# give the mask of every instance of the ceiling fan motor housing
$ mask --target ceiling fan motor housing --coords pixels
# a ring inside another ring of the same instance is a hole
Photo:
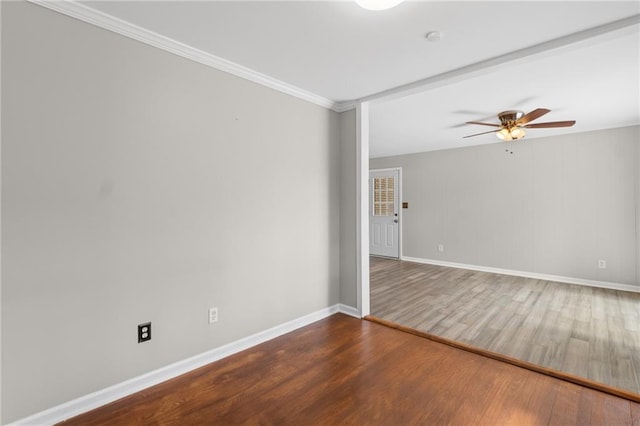
[[[510,128],[515,127],[517,120],[521,118],[524,114],[524,111],[512,110],[504,111],[498,114],[498,117],[503,127]]]

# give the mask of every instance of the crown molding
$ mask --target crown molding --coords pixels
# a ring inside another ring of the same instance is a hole
[[[203,51],[97,10],[73,0],[56,1],[42,0],[28,0],[29,2],[127,37],[199,63],[284,93],[337,112],[342,112],[355,107],[355,102],[336,102],[243,66]]]
[[[32,3],[158,48],[216,69],[332,110],[336,112],[344,112],[356,108],[356,100],[344,101],[334,101],[227,60],[200,50],[97,10],[73,0],[27,0]],[[481,73],[498,66],[525,60],[529,57],[554,51],[566,46],[607,35],[639,25],[640,15],[634,15],[624,19],[589,29],[483,61],[364,97],[359,101],[364,102],[391,99],[430,89]]]
[[[356,101],[354,100],[352,101],[346,101],[336,102],[334,107],[331,109],[333,110],[340,113],[345,111],[352,110],[356,108]]]

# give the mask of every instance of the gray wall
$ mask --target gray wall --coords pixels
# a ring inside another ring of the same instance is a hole
[[[340,215],[352,213],[340,209],[340,118],[338,114],[31,4],[2,2],[2,393],[3,424],[338,303],[340,295]],[[143,344],[136,343],[136,324],[153,322],[153,340]],[[218,306],[220,322],[207,325],[207,308]]]
[[[638,253],[636,227],[638,201],[639,127],[628,127],[616,129],[463,148],[370,160],[370,169],[403,166],[403,200],[409,203],[409,209],[403,210],[403,256],[413,257],[635,285],[640,285],[637,276]],[[606,259],[607,269],[597,269],[597,259]],[[439,253],[436,246],[441,243],[445,248],[444,253]]]
[[[340,251],[341,255],[340,268],[340,302],[351,307],[357,307],[356,268],[357,261],[356,256],[356,206],[357,202],[356,193],[356,120],[355,109],[340,114],[341,147],[340,152],[341,179],[340,204]]]

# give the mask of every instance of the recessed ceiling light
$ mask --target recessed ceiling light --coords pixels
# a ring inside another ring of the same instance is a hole
[[[441,40],[443,36],[443,33],[439,31],[431,31],[426,34],[426,38],[427,40],[432,42],[436,42]]]

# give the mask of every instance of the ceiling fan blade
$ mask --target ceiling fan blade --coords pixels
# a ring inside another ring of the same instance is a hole
[[[493,131],[489,131],[475,134],[465,136],[462,138],[467,138],[476,136],[490,133],[494,133],[497,131],[491,130]]]
[[[520,127],[531,128],[550,128],[565,127],[569,127],[573,126],[576,122],[575,120],[570,120],[572,121],[562,121],[552,122],[538,123],[530,124],[522,126]]]
[[[550,110],[548,109],[542,108],[538,108],[526,114],[516,121],[517,126],[518,125],[522,125],[534,120],[550,112]]]
[[[499,127],[501,126],[500,124],[486,123],[482,122],[470,121],[471,122],[466,122],[466,124],[473,124],[489,126]]]

